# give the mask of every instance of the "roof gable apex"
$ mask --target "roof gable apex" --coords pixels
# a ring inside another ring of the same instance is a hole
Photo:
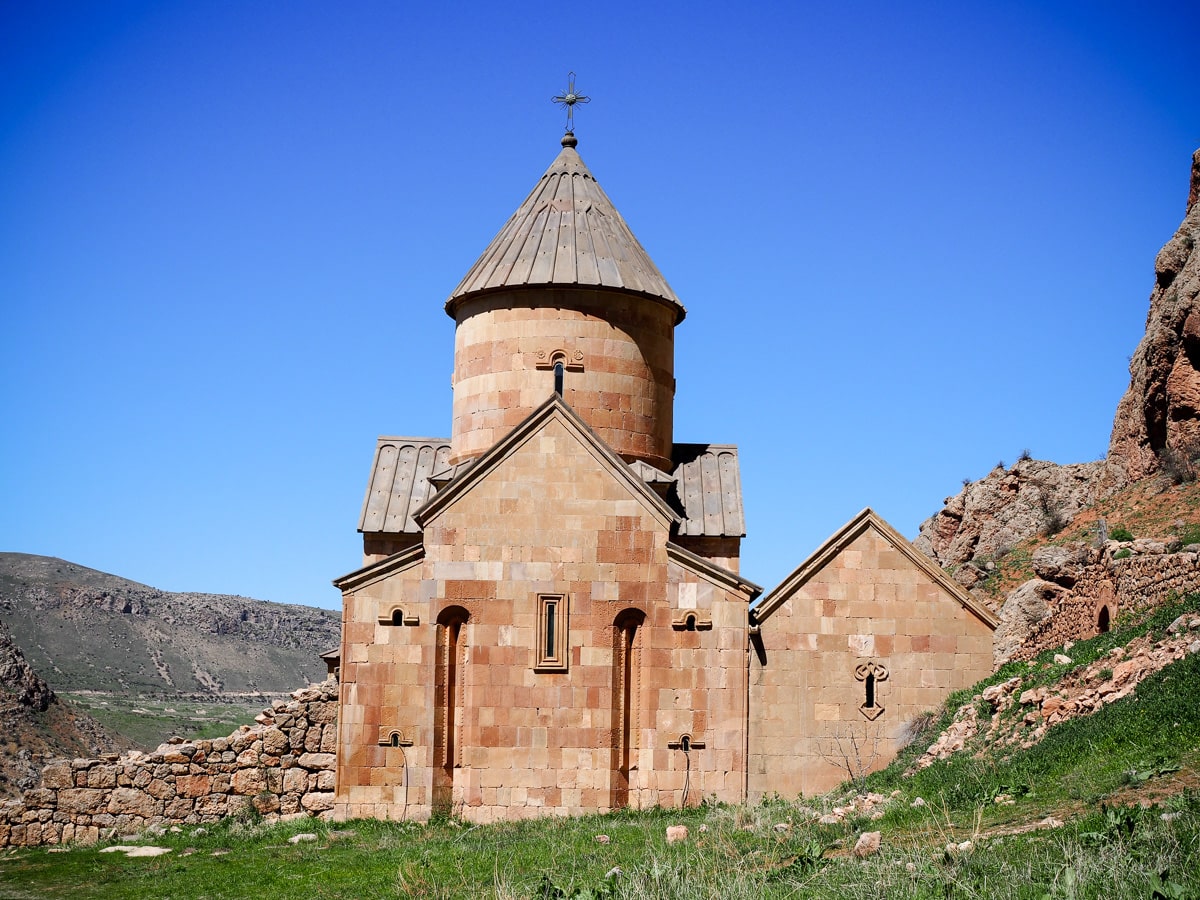
[[[993,630],[998,626],[999,622],[995,615],[956,582],[939,566],[918,551],[888,523],[868,507],[863,510],[829,538],[812,554],[777,586],[767,593],[752,612],[756,621],[761,624],[774,613],[789,598],[868,529],[874,530],[885,542],[931,579],[965,609]]]
[[[630,466],[605,444],[561,396],[554,394],[508,434],[486,451],[412,515],[422,529],[497,468],[529,440],[553,421],[559,421],[619,483],[623,484],[636,499],[667,529],[679,520],[677,515]]]

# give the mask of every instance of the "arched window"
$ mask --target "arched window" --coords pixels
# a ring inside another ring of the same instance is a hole
[[[564,378],[565,368],[563,360],[560,360],[554,363],[554,390],[556,395],[563,396],[564,386]]]
[[[391,617],[391,624],[395,626],[399,626],[404,624],[403,617],[403,611],[398,608],[393,611]]]
[[[1103,605],[1099,611],[1097,619],[1097,625],[1098,633],[1107,633],[1110,629],[1111,625],[1110,618],[1110,613],[1108,605]]]
[[[696,616],[689,614],[686,618],[684,624],[684,630],[689,631],[695,631],[697,626],[696,623]]]

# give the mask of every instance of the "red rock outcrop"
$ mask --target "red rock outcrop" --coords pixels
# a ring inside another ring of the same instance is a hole
[[[998,466],[982,480],[966,484],[959,494],[946,499],[944,508],[921,525],[913,546],[945,567],[964,567],[955,572],[956,579],[968,589],[987,574],[980,568],[963,565],[1002,554],[1023,539],[1042,532],[1056,530],[1095,499],[1094,484],[1103,464],[1099,462],[1062,465],[1040,460],[1022,459],[1007,469]]]
[[[1101,497],[1159,471],[1192,467],[1200,457],[1200,251],[1200,149],[1193,156],[1189,195],[1185,217],[1179,229],[1155,259],[1155,284],[1151,295],[1146,331],[1130,362],[1130,386],[1117,408],[1106,465],[1098,486]]]

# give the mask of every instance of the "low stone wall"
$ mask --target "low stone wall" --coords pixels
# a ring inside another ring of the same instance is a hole
[[[1011,660],[1028,660],[1044,650],[1062,647],[1066,642],[1090,638],[1099,633],[1099,618],[1102,608],[1107,607],[1109,622],[1115,625],[1118,615],[1161,605],[1172,597],[1200,591],[1200,552],[1167,552],[1163,543],[1151,541],[1135,541],[1119,544],[1112,542],[1104,548],[1090,552],[1088,561],[1070,587],[1059,586],[1048,616],[1032,626]],[[1120,559],[1112,558],[1121,549],[1129,549],[1133,555]]]
[[[291,702],[279,702],[228,737],[184,742],[178,738],[150,753],[134,752],[97,759],[55,760],[43,769],[40,786],[25,792],[22,800],[0,803],[0,847],[98,841],[109,836],[139,831],[149,826],[209,823],[253,808],[268,818],[307,814],[327,816],[334,802],[338,685],[332,680],[293,693]]]

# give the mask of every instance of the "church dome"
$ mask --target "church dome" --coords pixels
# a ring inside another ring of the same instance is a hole
[[[677,324],[687,314],[683,305],[576,151],[577,140],[570,132],[562,139],[563,149],[526,198],[446,300],[446,312],[453,317],[464,299],[483,292],[529,287],[567,286],[598,287],[640,295],[663,304],[675,311]]]
[[[520,423],[556,389],[556,365],[564,398],[612,449],[629,461],[638,460],[669,470],[672,444],[674,328],[687,311],[577,153],[575,135],[568,133],[558,156],[446,301],[446,312],[457,320],[451,462],[455,464],[480,455]]]

